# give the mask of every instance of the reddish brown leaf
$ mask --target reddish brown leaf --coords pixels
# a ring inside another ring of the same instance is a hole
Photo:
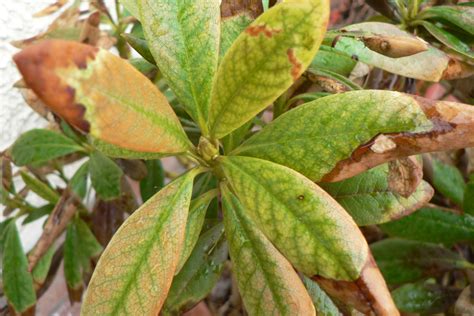
[[[423,177],[423,171],[421,163],[417,159],[415,156],[403,158],[389,162],[389,172],[388,179],[389,189],[393,192],[397,193],[406,198],[415,192],[418,186],[421,182]]]
[[[262,1],[256,0],[223,0],[221,4],[221,17],[225,19],[226,18],[238,15],[244,13],[249,15],[250,17],[255,18],[259,16],[263,12],[263,8]]]
[[[355,282],[343,281],[338,281],[315,276],[312,278],[335,300],[342,310],[349,312],[348,307],[354,308],[366,315],[385,316],[395,316],[400,315],[391,297],[390,293],[382,276],[371,254],[370,255],[363,269],[359,278]]]
[[[78,68],[82,69],[86,68],[88,61],[94,59],[98,51],[97,48],[72,42],[58,41],[46,41],[34,46],[29,46],[14,56],[14,60],[23,76],[28,86],[33,89],[40,98],[56,113],[61,116],[73,125],[84,132],[88,132],[90,127],[89,123],[84,118],[85,110],[84,106],[75,102],[75,90],[63,82],[55,72],[56,68],[66,68],[73,64]]]

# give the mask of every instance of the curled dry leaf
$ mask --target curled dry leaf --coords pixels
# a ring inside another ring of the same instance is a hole
[[[429,131],[392,133],[382,134],[394,144],[385,150],[381,151],[373,148],[373,147],[380,135],[367,143],[360,146],[352,152],[350,157],[339,162],[333,170],[324,176],[322,180],[328,182],[343,180],[385,162],[412,155],[429,152],[442,151],[450,150],[474,146],[474,109],[470,105],[458,103],[442,101],[434,101],[419,97],[413,96],[414,99],[427,117],[433,124],[432,128]]]
[[[312,279],[316,281],[335,301],[341,310],[348,312],[347,307],[351,307],[356,309],[365,315],[388,316],[393,316],[400,315],[392,299],[386,284],[371,254],[369,254],[365,265],[362,270],[359,278],[354,281],[340,281],[328,279],[316,275]]]
[[[415,192],[418,186],[421,182],[423,177],[423,171],[421,163],[417,159],[415,156],[403,158],[389,162],[389,169],[388,182],[390,190],[397,193],[406,198]]]
[[[362,39],[366,46],[370,49],[383,55],[393,58],[397,58],[409,56],[428,50],[428,45],[422,40],[418,38],[414,38],[403,36],[363,36]]]

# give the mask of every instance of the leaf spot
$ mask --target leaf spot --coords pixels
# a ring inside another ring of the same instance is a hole
[[[291,73],[291,75],[294,81],[296,81],[300,75],[301,74],[302,66],[302,65],[296,57],[293,49],[291,48],[290,47],[287,51],[287,53],[288,59],[292,66]]]
[[[247,28],[245,32],[251,36],[256,37],[262,34],[269,38],[274,37],[272,36],[281,32],[281,29],[273,29],[269,28],[264,24],[262,25],[258,25],[252,26],[252,25]]]
[[[375,139],[374,143],[370,148],[373,152],[381,154],[396,148],[397,144],[385,135],[382,134]]]
[[[298,198],[298,200],[304,200],[305,196],[304,198],[304,195],[299,195]]]

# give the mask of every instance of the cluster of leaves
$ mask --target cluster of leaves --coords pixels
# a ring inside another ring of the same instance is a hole
[[[275,5],[266,1],[198,0],[191,1],[121,0],[126,10],[119,8],[116,21],[99,0],[93,3],[112,28],[110,36],[123,59],[97,46],[97,13],[90,13],[77,39],[63,27],[21,43],[26,47],[14,58],[29,91],[59,123],[54,130],[34,130],[22,135],[2,158],[2,200],[7,218],[0,226],[3,266],[3,290],[13,311],[21,314],[31,309],[62,258],[71,300],[80,300],[83,284],[89,284],[82,307],[82,314],[176,314],[189,309],[208,296],[231,260],[233,277],[248,314],[336,315],[354,312],[378,315],[397,315],[401,312],[438,313],[453,309],[460,315],[470,310],[468,271],[472,269],[470,244],[474,238],[474,179],[469,179],[474,161],[465,147],[474,146],[474,110],[469,104],[429,100],[401,92],[412,91],[414,79],[433,82],[469,77],[473,72],[472,50],[452,55],[453,44],[434,37],[451,50],[441,50],[407,32],[429,23],[440,29],[463,29],[456,37],[471,48],[472,7],[426,7],[417,1],[387,1],[382,5],[401,26],[379,22],[361,23],[326,32],[329,16],[329,0],[287,0]],[[43,233],[34,248],[25,255],[16,226],[46,217]],[[168,175],[172,181],[164,187],[164,172],[159,158],[176,155],[189,170],[180,176]],[[456,149],[456,160],[444,163],[423,153]],[[34,208],[25,198],[31,190],[48,203]],[[82,164],[71,177],[66,177],[63,166],[80,159]],[[130,180],[139,181],[141,197],[130,191]],[[46,176],[59,175],[64,185],[53,186]],[[97,199],[91,211],[87,205],[93,188]],[[144,58],[129,58],[128,44]],[[18,191],[13,180],[21,177],[26,186]],[[133,212],[137,199],[146,202]],[[20,169],[12,173],[11,161]]]

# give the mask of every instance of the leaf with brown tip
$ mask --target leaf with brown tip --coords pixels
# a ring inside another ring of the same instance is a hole
[[[386,284],[371,254],[369,256],[359,278],[353,282],[332,280],[317,276],[313,277],[313,280],[317,281],[320,286],[331,296],[342,309],[347,311],[347,307],[351,307],[356,309],[365,315],[388,316],[393,316],[400,315],[392,299]]]
[[[190,145],[178,120],[165,98],[151,82],[124,60],[104,50],[78,43],[58,40],[46,41],[27,47],[15,56],[14,59],[28,86],[56,113],[78,129],[111,144],[130,150],[142,152],[179,153],[188,150]]]
[[[363,90],[343,93],[324,97],[300,106],[280,116],[233,151],[232,155],[250,156],[275,162],[290,167],[314,181],[332,182],[344,180],[385,162],[425,152],[442,151],[474,146],[474,107],[466,104],[442,101],[436,101],[392,91],[374,90]]]

